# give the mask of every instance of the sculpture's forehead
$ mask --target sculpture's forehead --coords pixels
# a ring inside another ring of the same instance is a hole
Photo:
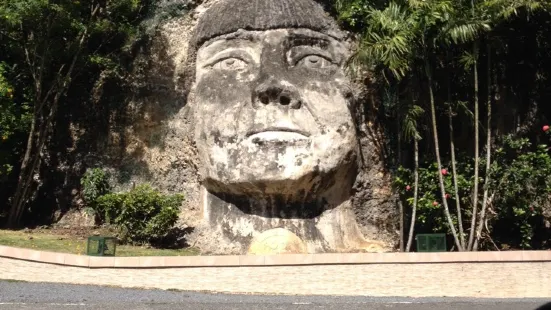
[[[308,29],[272,29],[274,30],[256,31],[251,31],[241,30],[214,38],[206,42],[200,47],[199,52],[209,50],[240,45],[246,42],[258,43],[258,45],[275,45],[279,44],[286,45],[290,47],[296,45],[313,45],[321,47],[333,47],[345,51],[345,46],[341,41],[323,33]]]

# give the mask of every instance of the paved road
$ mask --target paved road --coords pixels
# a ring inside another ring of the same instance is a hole
[[[438,310],[442,309],[465,310],[535,310],[548,300],[521,299],[513,300],[466,299],[426,298],[421,299],[399,298],[346,297],[310,296],[306,297],[288,296],[228,295],[155,290],[126,289],[105,287],[4,281],[0,280],[0,310],[42,309],[49,310],[65,309],[69,310],[78,309],[86,310],[95,309],[117,310],[136,309],[173,309],[196,310],[264,310],[289,309],[294,310],[310,309],[339,310],[382,309],[401,310]]]

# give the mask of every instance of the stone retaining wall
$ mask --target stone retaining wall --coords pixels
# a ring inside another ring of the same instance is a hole
[[[196,291],[210,291],[234,293],[255,293],[305,295],[351,295],[424,297],[431,296],[507,298],[538,297],[551,297],[551,251],[530,251],[455,253],[413,253],[347,254],[281,255],[271,256],[206,256],[184,257],[129,257],[103,258],[35,251],[0,246],[0,279],[47,282],[104,285]]]

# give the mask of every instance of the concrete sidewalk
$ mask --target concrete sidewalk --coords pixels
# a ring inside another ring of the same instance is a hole
[[[239,293],[306,295],[381,296],[433,297],[526,298],[551,298],[551,260],[530,261],[456,262],[441,262],[387,263],[378,259],[372,262],[362,262],[361,257],[350,253],[351,257],[356,257],[356,263],[337,262],[331,263],[326,260],[325,264],[299,263],[289,266],[291,255],[280,258],[288,264],[274,265],[264,265],[268,257],[250,257],[251,265],[222,264],[223,257],[194,257],[195,260],[205,259],[203,266],[155,267],[110,267],[107,263],[105,268],[78,267],[9,258],[0,257],[0,279],[18,280],[36,282],[66,283],[115,286],[134,288],[176,289],[186,291],[205,291]],[[389,262],[397,257],[392,253],[388,253]],[[263,264],[251,264],[255,260],[263,259]],[[112,262],[113,258],[106,258],[105,262]],[[348,254],[341,254],[340,261]],[[158,261],[163,258],[149,258]],[[217,263],[209,265],[208,261]]]

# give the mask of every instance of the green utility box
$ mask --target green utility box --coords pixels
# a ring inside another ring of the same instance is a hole
[[[87,255],[92,256],[115,256],[117,239],[115,237],[111,237],[89,236],[87,243]]]
[[[419,252],[447,252],[446,236],[445,234],[416,234],[417,250]]]

